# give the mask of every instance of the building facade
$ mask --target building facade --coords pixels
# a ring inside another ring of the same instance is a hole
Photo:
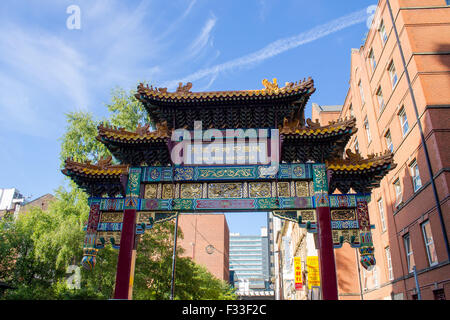
[[[339,119],[354,116],[357,120],[358,131],[349,142],[347,147],[365,157],[390,150],[394,155],[394,161],[398,166],[381,180],[379,188],[373,190],[369,210],[371,223],[375,226],[373,237],[377,265],[372,271],[360,270],[360,296],[364,299],[450,299],[450,255],[448,239],[450,223],[449,185],[450,181],[449,166],[450,151],[448,142],[450,130],[450,41],[446,35],[450,34],[450,6],[447,0],[380,0],[370,30],[362,48],[351,50],[351,71],[348,92]],[[346,263],[337,264],[338,270],[351,267],[353,258],[355,269],[357,257],[350,249],[341,259]],[[358,286],[354,281],[348,289],[356,299]],[[325,120],[325,113],[318,112],[313,118]],[[339,252],[335,258],[339,261]]]
[[[185,250],[183,256],[188,257],[197,263],[204,266],[217,278],[228,282],[230,277],[229,272],[229,228],[224,214],[179,214],[179,228],[182,232],[184,238],[179,240],[179,245]]]
[[[318,253],[314,234],[307,232],[305,228],[300,228],[298,224],[291,221],[284,221],[274,217],[274,224],[276,232],[277,264],[277,275],[275,278],[275,295],[277,300],[317,300],[321,297],[319,288],[308,285],[308,269],[307,265],[308,257],[317,257]],[[301,269],[298,275],[302,280],[302,287],[296,287],[296,266],[294,262],[297,257],[300,261]]]
[[[234,287],[238,289],[237,294],[242,297],[264,297],[273,298],[273,291],[270,286],[271,282],[270,274],[269,241],[268,233],[266,227],[261,227],[261,236],[253,235],[242,235],[235,233],[230,234],[230,270],[234,275]]]

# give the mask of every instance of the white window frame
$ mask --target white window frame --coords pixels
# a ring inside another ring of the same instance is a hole
[[[402,136],[405,137],[409,131],[409,125],[408,120],[405,109],[403,106],[398,114],[400,121],[401,126]],[[406,125],[406,129],[405,131],[405,127]]]
[[[400,182],[400,179],[398,179],[392,184],[394,185],[394,189],[396,198],[396,201],[395,205],[398,206],[402,201],[402,190]]]
[[[394,149],[392,140],[392,136],[390,132],[390,130],[388,130],[385,135],[385,138],[388,149],[392,152],[394,152]]]
[[[396,71],[395,65],[393,60],[389,63],[388,69],[390,76],[391,80],[392,88],[395,88],[398,82],[398,77]]]
[[[367,117],[366,117],[364,121],[364,127],[366,132],[368,143],[369,144],[371,143],[372,139],[371,140],[370,128],[369,123]]]
[[[379,214],[380,214],[380,218],[382,230],[383,232],[386,231],[387,228],[386,223],[384,209],[383,198],[380,198],[377,202]]]
[[[422,232],[426,249],[429,265],[433,266],[439,263],[438,262],[436,250],[431,232],[431,226],[429,220],[427,220],[427,221],[421,224]],[[430,230],[430,234],[428,235],[426,231],[426,226],[428,225]],[[435,261],[431,261],[433,257],[437,257]],[[430,251],[430,246],[434,252],[432,254]],[[430,241],[428,240],[431,239]]]
[[[415,160],[410,164],[409,168],[410,167],[411,174],[413,185],[414,192],[417,192],[422,186],[422,184],[420,176],[419,168],[416,160]]]
[[[376,93],[380,111],[384,109],[385,105],[385,103],[381,86],[379,86]]]
[[[387,264],[388,270],[388,278],[389,280],[393,280],[394,279],[392,263],[390,248],[389,246],[387,247],[385,247],[385,252]]]
[[[358,139],[356,136],[354,144],[354,148],[357,153],[359,153],[359,144]]]
[[[384,23],[384,19],[383,21],[382,19],[379,27],[379,31],[381,40],[383,46],[385,45],[388,39],[387,33],[386,31],[386,27]]]
[[[361,79],[358,84],[359,89],[360,93],[361,101],[363,106],[365,103],[365,99],[364,92],[362,84],[362,83]]]
[[[403,240],[405,252],[407,263],[408,273],[412,273],[413,272],[413,268],[415,265],[414,256],[412,247],[411,238],[409,233],[407,233],[407,234],[403,236]]]
[[[369,57],[370,65],[373,73],[375,71],[377,64],[375,57],[373,48],[372,47],[369,53]]]

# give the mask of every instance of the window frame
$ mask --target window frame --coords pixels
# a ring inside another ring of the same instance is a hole
[[[409,130],[409,126],[408,119],[405,108],[403,106],[398,113],[398,115],[400,122],[402,134],[402,137],[404,137],[408,134]],[[405,129],[405,124],[406,126],[406,132]],[[403,120],[404,117],[404,122]]]
[[[364,126],[367,138],[368,143],[369,145],[372,141],[371,135],[370,132],[370,127],[369,122],[367,116],[366,116],[364,120]]]
[[[364,91],[362,84],[362,80],[359,80],[358,84],[360,95],[362,106],[366,105],[365,104],[365,100]]]
[[[377,99],[379,106],[379,110],[382,111],[385,107],[386,105],[384,99],[382,90],[381,85],[378,88],[376,93]]]
[[[398,206],[402,201],[403,194],[401,186],[400,179],[398,178],[394,181],[393,185],[394,187],[395,197],[396,195],[396,200],[395,205]],[[399,191],[399,192],[396,191],[400,190]]]
[[[420,176],[420,172],[417,161],[415,158],[410,164],[409,167],[412,180],[414,193],[415,193],[423,187],[422,182]],[[418,184],[417,182],[418,179]]]
[[[385,45],[388,39],[386,28],[386,25],[384,24],[384,20],[382,19],[379,26],[378,31],[380,35],[381,41],[383,46]]]
[[[398,76],[396,70],[395,65],[393,60],[392,59],[388,66],[388,70],[390,77],[393,90],[396,86],[398,82]],[[395,81],[394,83],[394,79],[395,77]]]
[[[432,235],[431,229],[431,225],[429,219],[421,224],[422,234],[428,259],[428,262],[430,267],[435,265],[438,264],[438,261],[436,249]],[[436,260],[432,262],[432,255],[430,251],[430,246],[432,246],[434,251],[434,255],[436,258]],[[426,231],[426,227],[428,224],[430,231],[430,236],[431,242],[428,242],[428,235]]]
[[[392,136],[390,130],[388,129],[385,135],[384,135],[386,143],[388,148],[392,153],[394,152],[394,148],[392,140]]]
[[[386,247],[385,248],[385,252],[386,260],[387,264],[388,278],[390,281],[394,279],[393,271],[392,258],[392,257],[389,245]]]
[[[408,273],[413,273],[413,269],[415,265],[414,254],[413,252],[411,238],[409,233],[408,233],[403,236],[403,242],[405,251],[406,259],[407,263]]]
[[[377,204],[380,217],[381,225],[382,232],[385,232],[387,230],[387,226],[385,216],[383,199],[382,197],[378,199]]]
[[[377,64],[375,57],[374,51],[372,47],[369,52],[369,61],[372,71],[372,73],[376,70]]]

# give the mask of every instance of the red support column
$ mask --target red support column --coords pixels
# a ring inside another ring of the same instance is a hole
[[[320,275],[321,279],[322,297],[323,300],[338,300],[338,292],[335,260],[334,253],[334,248],[332,238],[330,207],[318,207],[316,210],[318,222],[319,261]]]
[[[314,194],[314,199],[316,210],[318,224],[319,260],[319,268],[321,281],[322,297],[323,300],[338,300],[338,291],[337,284],[336,267],[334,255],[334,248],[332,238],[330,205],[328,191],[328,181],[325,164],[313,164],[312,167],[313,172]]]
[[[116,278],[116,284],[115,288],[114,299],[129,299],[130,295],[130,287],[132,291],[132,286],[130,286],[131,277],[132,277],[133,251],[135,243],[136,215],[136,209],[126,209],[124,212],[120,246],[118,260]]]

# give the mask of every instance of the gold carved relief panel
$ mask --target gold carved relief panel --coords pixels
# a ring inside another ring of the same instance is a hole
[[[202,198],[202,184],[200,183],[189,183],[187,184],[183,184],[181,185],[181,189],[180,198],[189,199]]]
[[[158,184],[147,184],[146,183],[145,188],[144,198],[149,199],[153,199],[158,198]]]
[[[270,198],[271,196],[271,183],[269,182],[258,182],[254,183],[249,183],[249,197],[252,198]]]
[[[290,197],[290,186],[289,182],[278,182],[278,196],[281,197]]]
[[[209,198],[242,198],[242,184],[240,183],[212,183],[208,185],[208,194]]]
[[[174,185],[172,184],[163,184],[162,187],[162,199],[170,199],[174,198]]]
[[[296,187],[296,193],[297,197],[308,197],[309,195],[309,189],[308,182],[306,181],[298,181],[295,183]]]

